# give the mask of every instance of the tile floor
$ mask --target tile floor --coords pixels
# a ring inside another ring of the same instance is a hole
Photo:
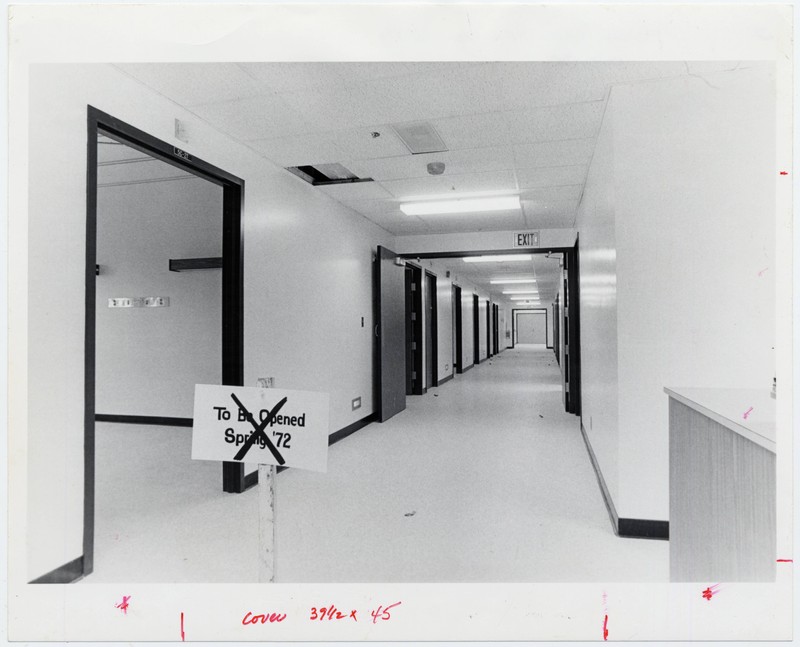
[[[285,582],[668,582],[668,542],[617,538],[613,533],[575,417],[563,412],[559,370],[552,352],[540,346],[520,346],[502,353],[422,396],[409,397],[407,409],[382,425],[375,422],[330,448],[327,474],[288,470],[277,476],[276,580]],[[220,464],[190,460],[190,429],[98,423],[97,430],[97,480],[95,570],[84,582],[254,582],[257,578],[257,514],[255,489],[240,495],[222,494]]]

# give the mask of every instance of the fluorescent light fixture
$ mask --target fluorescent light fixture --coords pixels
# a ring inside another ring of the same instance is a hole
[[[536,279],[498,279],[496,280],[491,280],[490,283],[493,284],[514,284],[537,283]]]
[[[509,290],[503,290],[501,294],[519,294],[538,295],[538,290],[534,289]]]
[[[438,200],[426,202],[417,202],[401,204],[400,208],[405,214],[418,216],[423,215],[502,211],[520,209],[520,201],[519,196],[497,196],[493,197],[450,200]]]
[[[511,254],[509,255],[490,255],[466,257],[463,258],[464,261],[469,263],[480,262],[503,262],[526,261],[532,260],[532,254]]]
[[[518,296],[514,297],[510,297],[510,300],[515,301],[529,301],[533,302],[534,300],[530,296],[526,297],[522,296]],[[538,298],[534,302],[539,303],[539,302]]]

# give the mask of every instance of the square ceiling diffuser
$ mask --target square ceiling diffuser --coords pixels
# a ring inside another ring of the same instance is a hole
[[[417,154],[443,152],[448,150],[445,144],[431,123],[425,122],[410,122],[412,123],[394,124],[391,126],[399,138],[412,154]]]

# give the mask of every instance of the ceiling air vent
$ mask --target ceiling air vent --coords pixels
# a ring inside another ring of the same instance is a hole
[[[446,146],[432,124],[425,122],[413,122],[411,123],[397,124],[391,125],[395,132],[412,154],[417,154],[443,152],[448,150]]]
[[[337,163],[326,163],[328,164],[307,165],[291,167],[287,167],[287,170],[306,181],[315,186],[321,186],[362,182],[372,182],[373,178],[360,178],[342,165]]]

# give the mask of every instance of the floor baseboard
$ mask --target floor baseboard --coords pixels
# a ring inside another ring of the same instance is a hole
[[[83,556],[80,556],[31,581],[30,584],[62,584],[71,583],[79,579],[83,576]]]

